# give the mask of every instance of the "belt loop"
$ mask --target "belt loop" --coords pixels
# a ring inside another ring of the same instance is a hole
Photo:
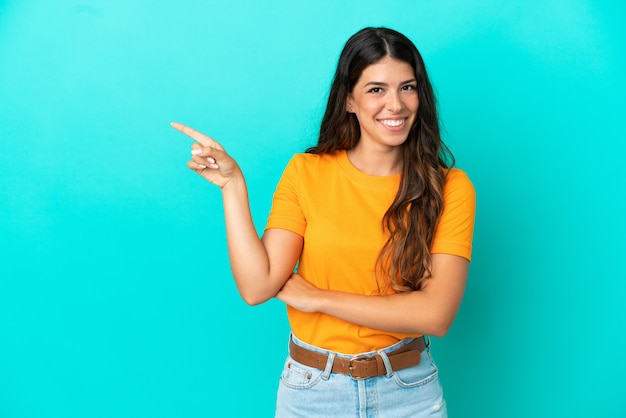
[[[386,377],[390,378],[389,377],[393,376],[393,370],[389,359],[387,355],[384,350],[381,350],[377,352],[378,354],[381,358],[385,367],[386,371]]]
[[[329,352],[327,361],[326,366],[321,376],[323,380],[328,380],[330,376],[336,354],[333,352]]]

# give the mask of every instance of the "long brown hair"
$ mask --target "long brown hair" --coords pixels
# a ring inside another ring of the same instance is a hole
[[[364,28],[348,40],[341,53],[329,95],[327,106],[321,125],[318,144],[305,152],[319,154],[351,149],[357,144],[360,138],[360,126],[355,115],[346,111],[346,101],[365,68],[388,56],[408,63],[414,70],[418,90],[419,106],[416,119],[402,147],[403,169],[399,188],[394,200],[383,217],[382,226],[389,236],[379,255],[376,265],[376,273],[390,278],[390,284],[395,291],[402,292],[419,289],[424,278],[430,275],[431,256],[430,249],[435,231],[443,208],[443,188],[446,170],[454,164],[454,158],[441,139],[434,95],[421,55],[413,43],[399,32],[386,28]]]

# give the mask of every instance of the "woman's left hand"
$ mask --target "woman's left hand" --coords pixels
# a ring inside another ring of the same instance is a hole
[[[319,303],[323,294],[323,290],[317,288],[304,279],[304,278],[296,273],[293,273],[275,297],[292,307],[303,312],[318,312],[318,303]]]

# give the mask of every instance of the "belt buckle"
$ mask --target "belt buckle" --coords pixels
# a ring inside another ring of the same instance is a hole
[[[356,361],[361,361],[368,360],[371,358],[370,357],[362,355],[357,355],[352,357],[349,361],[348,368],[348,373],[351,378],[355,380],[363,380],[367,378],[368,377],[364,377],[356,376],[353,373],[354,368],[353,363]]]

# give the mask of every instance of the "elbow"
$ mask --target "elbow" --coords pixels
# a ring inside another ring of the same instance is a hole
[[[269,295],[269,296],[264,293],[256,292],[249,292],[251,291],[245,292],[240,290],[240,295],[246,304],[250,306],[254,306],[259,305],[271,299],[273,295]]]
[[[444,320],[442,319],[431,324],[431,325],[425,334],[438,338],[443,338],[448,332],[452,324],[452,320]]]
[[[427,334],[430,336],[432,336],[438,338],[443,338],[447,333],[449,328],[441,327],[434,327],[432,331]]]
[[[257,300],[253,298],[245,298],[241,297],[248,306],[256,306],[262,303],[262,301]]]
[[[259,297],[256,295],[244,295],[242,294],[241,296],[245,303],[250,306],[254,306],[259,305],[263,303],[269,299],[267,298],[263,298]]]

